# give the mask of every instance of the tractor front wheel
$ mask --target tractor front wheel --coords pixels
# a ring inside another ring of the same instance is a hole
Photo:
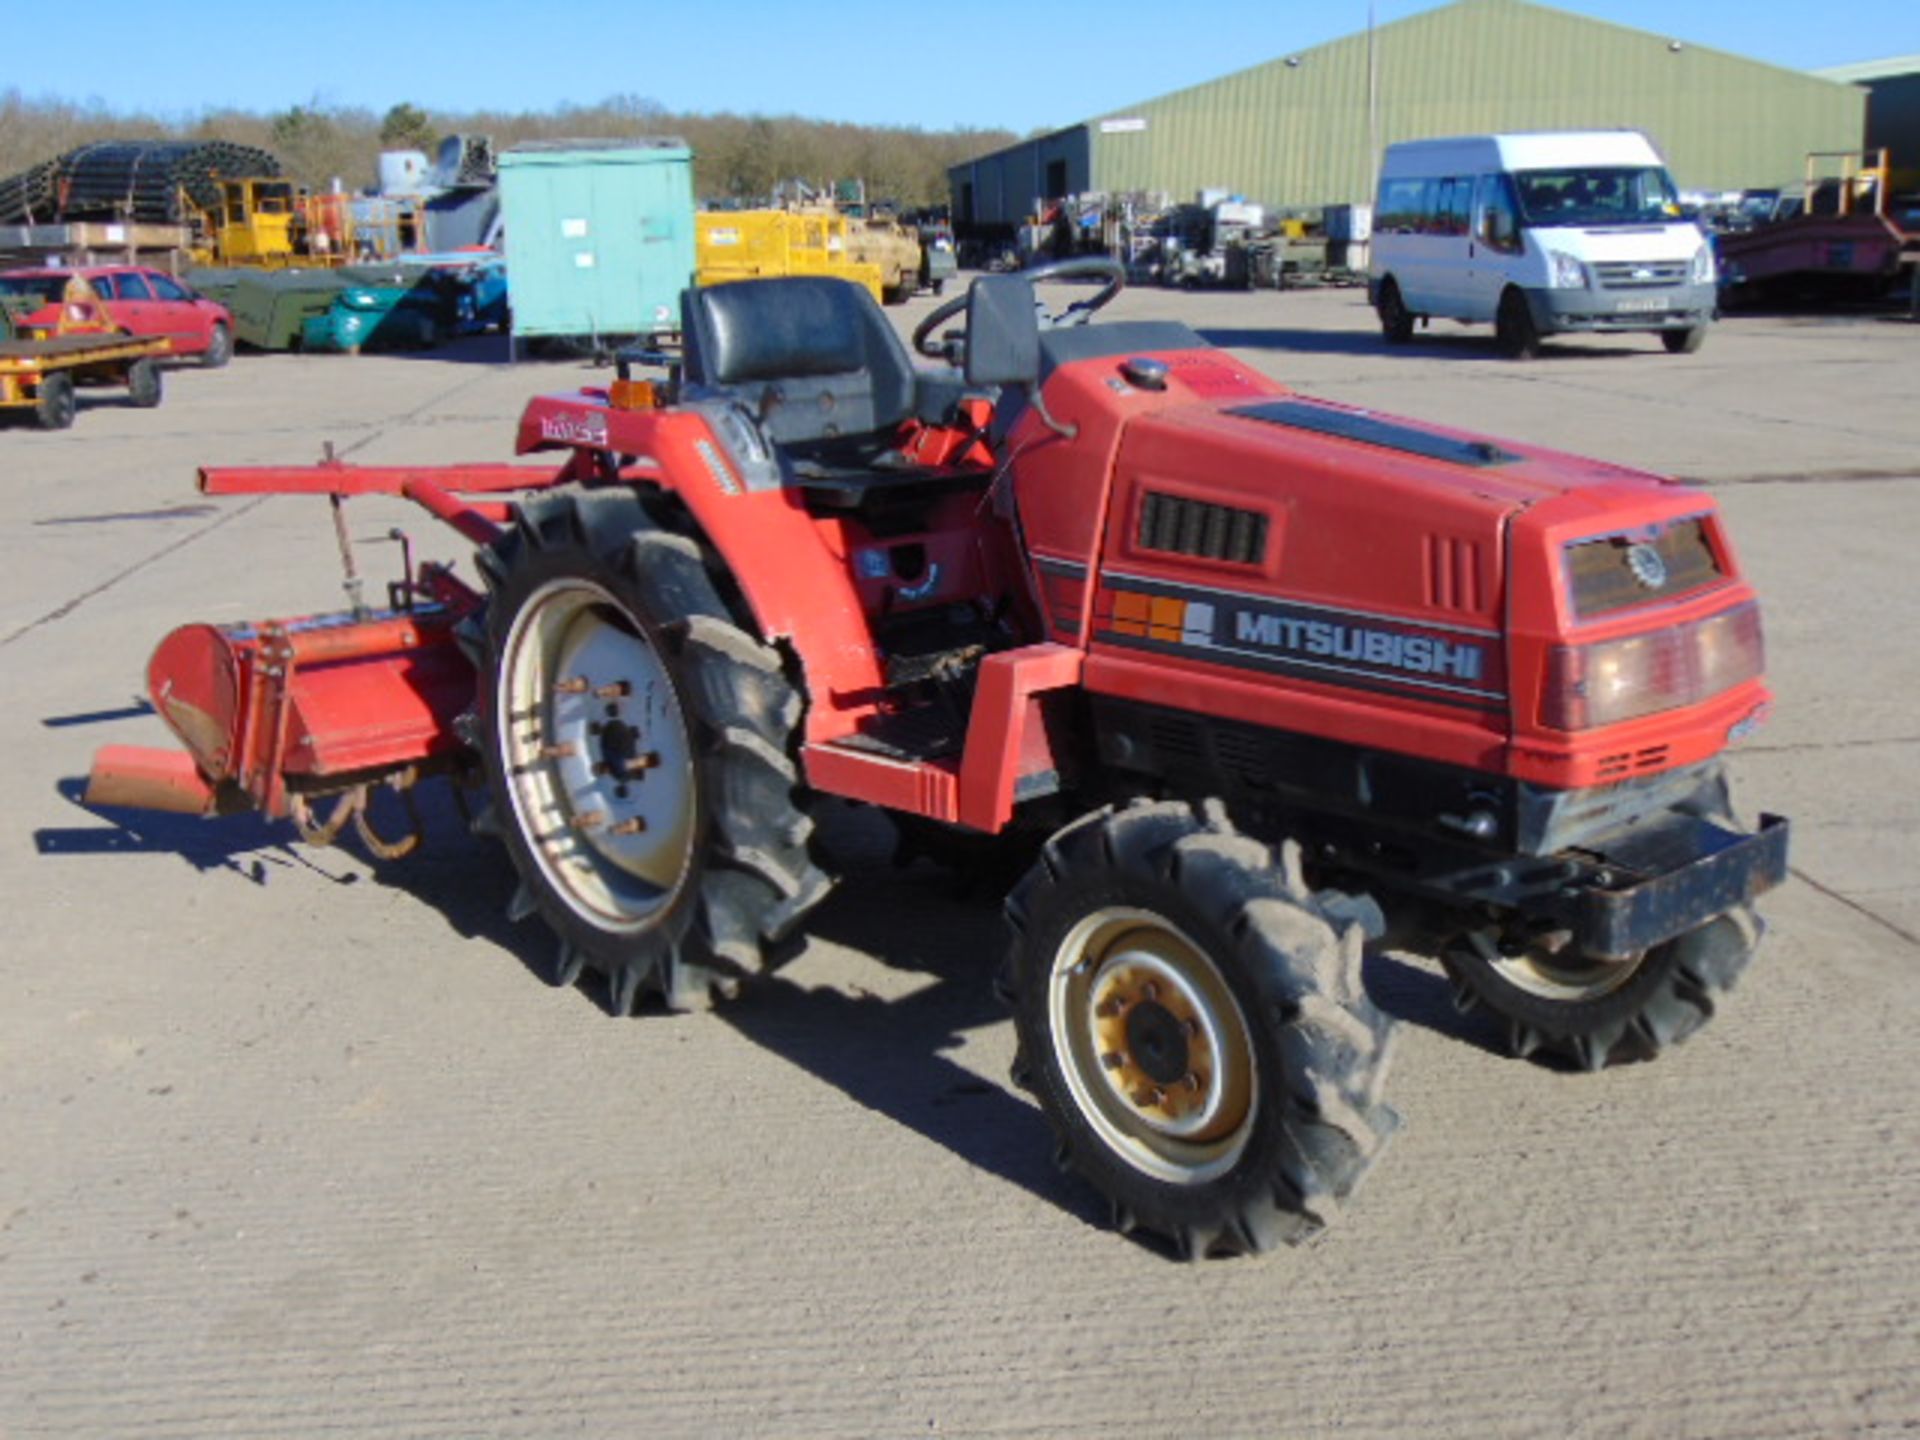
[[[1015,936],[1003,980],[1018,1029],[1014,1081],[1033,1092],[1058,1137],[1061,1161],[1108,1196],[1117,1226],[1160,1234],[1190,1260],[1299,1242],[1321,1230],[1378,1155],[1399,1121],[1380,1098],[1390,1050],[1390,1022],[1367,1001],[1359,976],[1364,935],[1356,923],[1341,927],[1303,884],[1297,846],[1277,850],[1237,832],[1215,806],[1143,802],[1089,816],[1056,835],[1007,904]]]
[[[1506,1022],[1509,1047],[1517,1056],[1548,1055],[1592,1072],[1622,1061],[1651,1060],[1669,1046],[1684,1040],[1714,1015],[1717,1001],[1733,987],[1751,959],[1763,928],[1753,908],[1743,905],[1673,940],[1622,960],[1584,955],[1554,936],[1509,939],[1496,930],[1471,930],[1445,946],[1441,958],[1453,982],[1456,1007],[1464,1011],[1483,1005]]]
[[[775,652],[737,623],[717,591],[700,543],[656,523],[633,497],[560,493],[524,505],[514,529],[479,557],[489,588],[479,734],[492,805],[481,823],[501,834],[520,877],[515,914],[539,913],[559,936],[558,980],[571,984],[586,967],[606,974],[614,1012],[627,1014],[643,992],[657,992],[675,1009],[697,1008],[764,963],[765,954],[829,888],[808,852],[812,823],[799,807],[799,775],[791,752],[802,705]]]

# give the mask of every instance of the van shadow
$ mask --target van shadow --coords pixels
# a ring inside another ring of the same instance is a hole
[[[400,347],[367,352],[388,359],[499,368],[522,368],[559,373],[574,370],[601,376],[602,384],[614,363],[614,353],[621,345],[610,342],[597,347],[588,341],[547,342],[522,338],[510,347],[509,336],[501,331],[460,335],[428,350]]]
[[[1286,353],[1383,357],[1402,360],[1435,360],[1506,365],[1516,364],[1500,351],[1489,334],[1470,331],[1419,331],[1407,345],[1389,344],[1378,332],[1313,330],[1281,327],[1239,328],[1202,328],[1197,332],[1212,345],[1225,349],[1266,350]],[[1550,361],[1557,356],[1597,359],[1624,359],[1631,351],[1586,345],[1557,338],[1543,342],[1540,359]]]

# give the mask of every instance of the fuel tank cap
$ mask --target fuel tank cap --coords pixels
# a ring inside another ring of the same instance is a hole
[[[1120,367],[1122,376],[1130,383],[1141,389],[1156,391],[1166,390],[1170,367],[1163,361],[1149,357],[1135,356],[1125,360]]]

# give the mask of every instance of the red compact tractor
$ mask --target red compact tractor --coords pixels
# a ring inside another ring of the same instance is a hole
[[[1085,260],[977,282],[918,327],[921,368],[859,286],[813,276],[689,291],[682,364],[664,384],[633,378],[528,405],[516,450],[559,455],[557,471],[505,465],[202,471],[206,493],[405,494],[478,544],[479,589],[439,563],[412,568],[380,610],[174,631],[151,662],[152,699],[187,751],[103,750],[89,792],[95,803],[288,816],[314,841],[354,824],[382,856],[406,850],[370,824],[371,794],[440,771],[487,788],[478,827],[505,843],[521,882],[512,906],[556,933],[560,981],[603,971],[617,1013],[650,991],[685,1009],[751,975],[831,887],[808,807],[823,794],[883,807],[923,844],[1032,836],[1039,857],[1005,905],[1013,936],[1001,981],[1018,1023],[1017,1082],[1035,1094],[1070,1165],[1111,1199],[1118,1225],[1158,1233],[1188,1256],[1261,1249],[1317,1231],[1378,1154],[1398,1122],[1381,1098],[1391,1026],[1361,988],[1362,947],[1388,917],[1419,922],[1460,996],[1505,1017],[1515,1047],[1590,1068],[1651,1056],[1701,1026],[1746,965],[1762,929],[1751,902],[1786,874],[1787,823],[1735,821],[1718,757],[1767,712],[1759,612],[1712,499],[1651,474],[1305,398],[1252,371],[1175,322],[1082,323],[1121,286],[1117,266]],[[1078,276],[1102,287],[1055,318],[1037,312],[1033,280]]]

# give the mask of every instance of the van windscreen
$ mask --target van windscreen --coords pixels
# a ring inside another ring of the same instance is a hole
[[[1524,224],[1537,227],[1666,224],[1681,217],[1678,199],[1672,180],[1664,168],[1622,166],[1519,171],[1514,174]]]

